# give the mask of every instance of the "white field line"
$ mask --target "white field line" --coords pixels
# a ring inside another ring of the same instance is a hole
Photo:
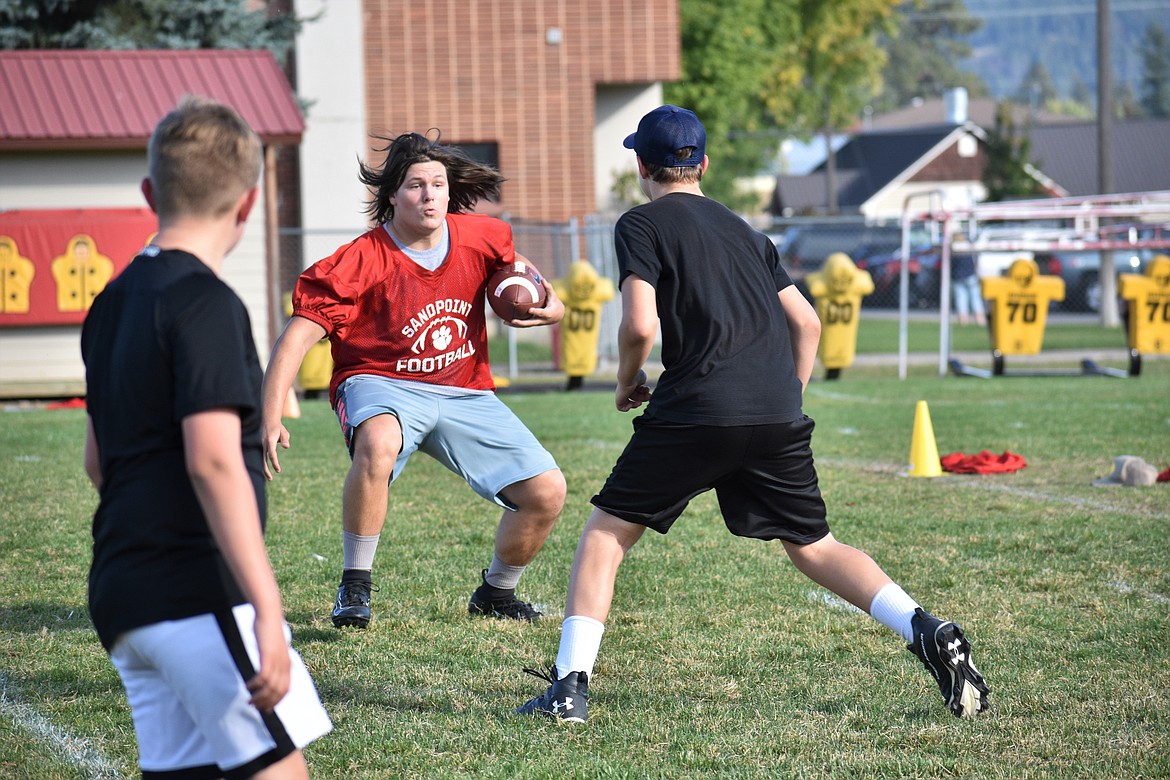
[[[944,473],[941,477],[928,478],[941,487],[967,489],[1004,493],[1035,500],[1071,505],[1104,512],[1163,520],[1170,520],[1170,513],[1120,506],[1106,501],[1007,485],[996,481],[996,475],[965,475]],[[816,458],[816,464],[904,477],[907,469],[906,464],[895,464],[835,458]],[[1099,489],[1104,493],[1128,489],[1108,487]]]
[[[1161,594],[1147,589],[1137,588],[1123,581],[1115,581],[1110,583],[1118,593],[1124,595],[1131,594],[1135,594],[1161,605],[1170,605],[1170,597]]]
[[[884,401],[870,396],[860,396],[828,389],[818,385],[810,384],[806,391],[806,395],[822,398],[829,400],[846,401],[854,403],[869,404],[884,403]]]
[[[820,589],[812,589],[807,592],[807,598],[810,603],[820,603],[835,609],[848,612],[860,613],[864,612],[837,595],[828,591]]]
[[[77,771],[85,780],[105,780],[109,778],[120,778],[125,776],[123,769],[103,756],[85,740],[69,733],[52,722],[34,708],[18,700],[5,673],[0,672],[0,716],[11,721],[18,731],[22,731],[35,740],[44,744]]]

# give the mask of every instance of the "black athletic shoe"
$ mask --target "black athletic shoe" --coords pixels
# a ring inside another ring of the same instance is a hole
[[[972,662],[970,645],[961,627],[953,622],[940,620],[918,607],[912,619],[913,642],[906,647],[920,659],[937,682],[946,705],[956,717],[974,717],[988,709],[989,688]]]
[[[350,626],[358,628],[366,628],[371,618],[370,602],[372,590],[376,590],[369,581],[352,580],[341,582],[331,616],[334,627],[341,627]]]
[[[525,669],[524,672],[551,683],[545,693],[527,702],[515,710],[513,714],[526,715],[538,715],[566,722],[583,723],[587,721],[588,677],[585,671],[570,672],[560,679],[556,679],[557,671],[556,666],[549,666],[547,673],[533,669]]]
[[[543,615],[534,606],[517,598],[514,590],[502,590],[489,585],[486,580],[487,569],[481,571],[482,584],[471,595],[468,608],[470,614],[483,616],[518,620],[531,622],[539,619]]]

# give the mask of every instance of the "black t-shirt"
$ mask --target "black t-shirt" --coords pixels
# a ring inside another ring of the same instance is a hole
[[[655,288],[662,335],[661,355],[664,369],[645,412],[645,418],[667,422],[725,426],[788,422],[801,416],[801,384],[796,375],[788,326],[777,292],[792,284],[771,241],[717,201],[690,193],[673,193],[627,211],[616,224],[615,242],[622,283],[632,272]]]
[[[261,436],[260,386],[262,376],[246,309],[239,297],[200,260],[185,252],[148,247],[97,296],[83,326],[81,344],[87,379],[87,409],[95,430],[103,479],[99,505],[93,520],[94,555],[89,578],[89,611],[100,639],[109,650],[120,633],[139,626],[206,613],[245,602],[214,541],[187,474],[180,422],[191,414],[223,407],[237,408],[241,416],[242,448],[263,523],[266,505]]]

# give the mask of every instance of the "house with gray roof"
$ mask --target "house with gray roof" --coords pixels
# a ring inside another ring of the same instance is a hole
[[[1113,144],[1113,189],[1118,193],[1144,192],[1170,189],[1170,118],[1142,118],[1114,122],[1112,130]],[[1030,132],[1032,162],[1071,196],[1098,194],[1098,130],[1095,121],[1036,126]]]
[[[955,207],[966,207],[985,200],[986,190],[981,181],[986,162],[986,129],[964,117],[959,121],[891,128],[886,121],[873,123],[881,127],[856,133],[835,155],[838,211],[877,221],[898,219],[911,198],[917,207],[926,207],[929,193]],[[1095,122],[1062,122],[1021,129],[1031,140],[1031,173],[1049,196],[1058,197],[1098,194],[1097,127]],[[1114,190],[1123,193],[1170,189],[1170,119],[1142,119],[1115,122],[1113,128]],[[770,210],[778,217],[824,215],[828,201],[828,179],[825,162],[805,176],[778,175]]]

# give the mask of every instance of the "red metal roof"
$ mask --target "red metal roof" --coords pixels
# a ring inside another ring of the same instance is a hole
[[[155,125],[187,92],[203,95],[231,105],[247,120],[266,143],[298,144],[305,126],[300,110],[285,76],[268,50],[162,50],[138,51],[26,50],[0,52],[0,149],[39,149],[144,148]]]

